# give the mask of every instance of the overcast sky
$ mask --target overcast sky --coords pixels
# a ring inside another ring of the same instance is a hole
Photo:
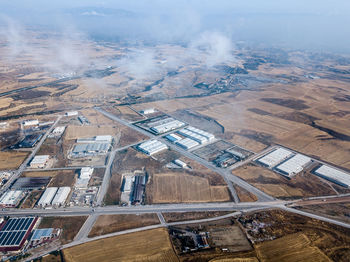
[[[293,48],[304,48],[325,51],[346,52],[350,53],[350,0],[335,0],[331,1],[319,0],[253,0],[249,1],[221,0],[119,0],[105,0],[101,1],[87,0],[63,0],[59,1],[37,0],[0,0],[0,14],[19,22],[25,26],[42,25],[65,27],[73,27],[90,35],[108,39],[121,38],[136,38],[150,41],[155,40],[167,42],[178,41],[190,41],[192,37],[206,31],[221,32],[236,41],[243,40],[270,45],[281,45]],[[106,12],[112,9],[119,9],[130,11],[132,15]]]

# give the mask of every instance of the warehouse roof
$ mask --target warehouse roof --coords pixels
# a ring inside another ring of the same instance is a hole
[[[276,166],[276,165],[289,157],[293,154],[292,152],[286,149],[282,148],[279,148],[266,155],[259,159],[258,158],[258,162],[268,166],[268,167],[272,167]]]
[[[277,170],[281,171],[286,174],[291,175],[296,174],[302,171],[304,166],[308,164],[311,160],[312,159],[308,157],[301,154],[298,154],[294,156],[276,167]]]
[[[325,165],[322,165],[322,166],[315,170],[315,174],[319,175],[327,179],[341,183],[343,186],[350,187],[350,175],[347,173],[343,171],[336,169],[336,168]]]

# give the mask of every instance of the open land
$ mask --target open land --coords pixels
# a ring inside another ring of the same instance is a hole
[[[42,218],[39,228],[58,228],[62,229],[62,232],[60,238],[61,243],[64,244],[71,242],[79,231],[81,227],[85,221],[87,217],[81,216],[73,216],[69,217],[46,217]]]
[[[24,152],[16,151],[18,152],[10,151],[8,152],[0,152],[0,170],[13,170],[18,168],[29,154],[28,152]]]
[[[111,233],[125,230],[134,228],[147,226],[157,224],[159,224],[159,220],[156,214],[142,214],[138,215],[130,214],[125,215],[105,215],[99,216],[92,229],[89,234],[89,237],[93,237],[97,236]]]
[[[167,262],[178,261],[169,239],[168,233],[166,229],[160,228],[162,229],[156,229],[134,233],[98,240],[64,250],[64,256],[67,262],[84,261],[154,261]]]

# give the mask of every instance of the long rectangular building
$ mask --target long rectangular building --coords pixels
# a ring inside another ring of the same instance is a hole
[[[184,126],[186,124],[178,120],[176,120],[172,118],[168,118],[160,121],[163,121],[163,123],[153,126],[150,129],[153,131],[157,134],[162,134],[173,130]]]
[[[193,140],[189,138],[185,138],[175,142],[175,144],[185,149],[186,150],[188,150],[194,147],[199,145],[199,143],[198,142]]]
[[[258,161],[259,163],[271,168],[275,166],[288,158],[294,154],[290,151],[286,149],[282,148],[278,148],[272,152],[258,159]]]
[[[322,166],[315,170],[314,173],[319,176],[325,179],[345,187],[350,188],[350,174],[332,167],[326,165],[322,165]]]
[[[163,143],[157,140],[150,140],[143,143],[141,143],[138,147],[139,150],[149,155],[152,155],[160,152],[169,148]]]
[[[51,205],[53,199],[58,189],[57,187],[48,187],[44,192],[40,199],[38,203],[39,206],[44,207],[50,205]]]
[[[287,176],[289,177],[296,174],[300,173],[304,168],[307,164],[311,162],[311,158],[308,157],[301,154],[296,154],[296,155],[284,162],[276,167],[276,170],[281,172],[282,174]]]
[[[52,201],[52,205],[55,206],[60,206],[64,205],[65,202],[70,192],[70,187],[60,187],[57,191]]]

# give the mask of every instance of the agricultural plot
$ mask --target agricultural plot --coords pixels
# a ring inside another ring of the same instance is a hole
[[[94,261],[106,261],[110,262],[115,261],[150,261],[169,262],[178,261],[178,259],[174,252],[170,242],[167,230],[163,228],[157,229],[122,235],[114,237],[98,240],[70,248],[64,250],[64,256],[67,262]]]
[[[255,246],[258,257],[260,261],[266,261],[277,262],[282,261],[289,262],[287,261],[293,262],[314,261],[331,262],[332,260],[322,253],[318,247],[310,246],[311,242],[308,237],[301,233],[293,234],[272,241],[268,241],[261,244]]]
[[[89,237],[93,237],[106,234],[125,230],[135,228],[141,227],[158,224],[160,223],[158,218],[156,214],[142,214],[138,215],[134,214],[127,214],[123,215],[103,215],[99,216],[92,229],[89,234]]]
[[[18,168],[26,158],[27,157],[29,153],[27,152],[17,152],[11,151],[7,152],[1,151],[0,154],[0,170],[13,170]]]

